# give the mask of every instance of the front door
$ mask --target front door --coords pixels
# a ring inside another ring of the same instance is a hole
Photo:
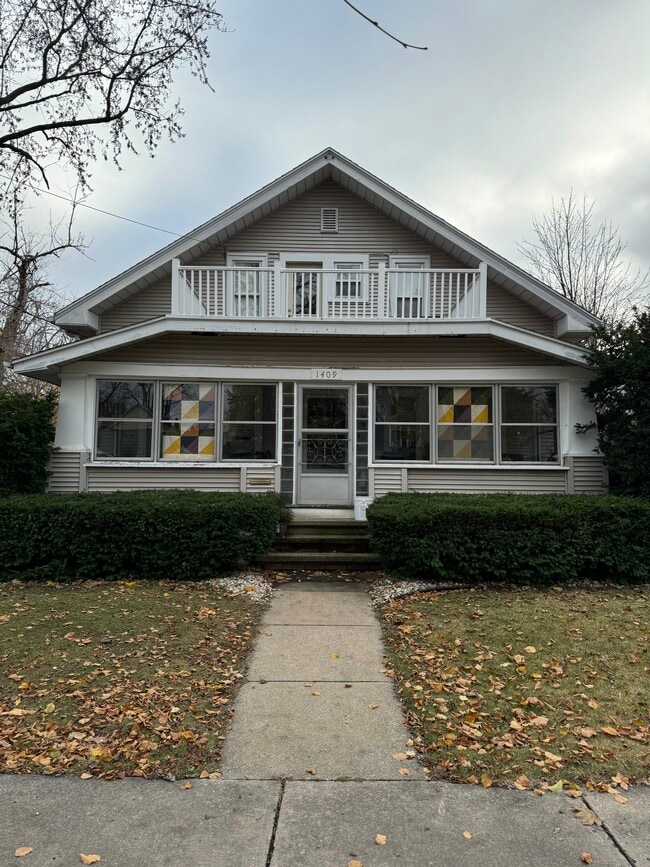
[[[299,406],[298,476],[297,500],[299,505],[312,505],[333,506],[350,505],[352,501],[352,485],[350,435],[350,388],[344,387],[301,386]]]

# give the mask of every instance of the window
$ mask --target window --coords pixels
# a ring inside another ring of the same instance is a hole
[[[334,262],[334,267],[338,272],[335,277],[334,297],[338,300],[360,300],[362,295],[362,276],[360,272],[362,267],[362,262]]]
[[[163,383],[161,401],[160,440],[160,456],[162,460],[175,461],[215,461],[215,426],[216,386],[211,383]]]
[[[276,455],[276,386],[256,384],[225,384],[223,388],[222,433],[222,460],[274,460]]]
[[[492,390],[491,386],[463,387],[439,386],[437,390],[437,432],[438,460],[442,462],[456,462],[469,461],[473,462],[490,461],[494,460],[492,409]]]
[[[501,386],[501,459],[505,462],[558,462],[557,431],[557,401],[556,388],[552,386]]]
[[[375,461],[430,461],[430,386],[375,386]]]
[[[389,302],[391,315],[400,318],[426,318],[429,302],[430,279],[428,273],[417,273],[430,268],[430,260],[428,256],[415,257],[401,256],[394,256],[390,258],[389,293]]]
[[[243,254],[239,256],[228,256],[228,266],[232,268],[241,269],[228,272],[229,287],[228,300],[230,307],[229,313],[236,316],[247,317],[261,317],[266,307],[266,295],[267,275],[264,269],[267,263],[265,255]]]
[[[118,381],[99,380],[98,387],[96,453],[97,458],[152,458],[152,441],[154,390],[154,382]]]

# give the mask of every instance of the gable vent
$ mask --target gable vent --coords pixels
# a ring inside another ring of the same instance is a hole
[[[338,208],[333,208],[321,208],[321,232],[338,232]]]

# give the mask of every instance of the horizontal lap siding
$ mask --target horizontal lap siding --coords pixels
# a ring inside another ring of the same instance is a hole
[[[54,451],[50,458],[49,469],[48,490],[53,493],[77,493],[80,489],[81,465],[81,452],[62,452]]]
[[[239,491],[241,486],[241,474],[239,468],[219,469],[195,467],[190,468],[168,467],[107,467],[88,467],[88,490],[104,492],[122,490],[189,488],[206,491]]]
[[[251,493],[259,493],[272,492],[276,490],[276,471],[275,467],[269,467],[265,468],[251,466],[245,468],[246,492]]]
[[[171,276],[155,285],[142,290],[127,300],[104,312],[101,316],[100,332],[107,332],[171,313]]]
[[[488,282],[487,315],[492,318],[551,337],[555,336],[555,324],[553,320],[496,284]]]
[[[594,494],[603,493],[606,488],[605,470],[602,457],[596,455],[592,456],[573,456],[573,479],[574,491],[576,494],[587,493]]]
[[[226,366],[283,367],[335,366],[342,368],[368,367],[387,368],[450,367],[456,368],[479,367],[510,367],[518,365],[557,365],[556,359],[489,338],[385,337],[335,337],[268,335],[255,336],[175,334],[157,338],[95,357],[94,361]]]
[[[402,472],[400,468],[390,468],[374,468],[370,470],[373,481],[373,488],[374,496],[377,497],[390,493],[400,493],[402,490]]]
[[[504,470],[490,469],[481,469],[473,470],[449,468],[408,469],[408,490],[415,492],[456,492],[460,493],[505,492],[536,493],[566,493],[566,470],[536,470],[532,471],[509,469]]]

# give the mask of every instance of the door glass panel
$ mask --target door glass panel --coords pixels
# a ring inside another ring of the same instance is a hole
[[[348,393],[346,389],[312,389],[304,388],[303,393],[303,429],[318,430],[334,430],[347,429],[348,425],[347,413]]]
[[[332,433],[311,433],[303,436],[302,443],[302,473],[307,474],[336,474],[347,473],[348,461],[348,433]]]
[[[348,390],[344,388],[303,388],[302,396],[301,470],[303,474],[345,475],[349,470]]]

